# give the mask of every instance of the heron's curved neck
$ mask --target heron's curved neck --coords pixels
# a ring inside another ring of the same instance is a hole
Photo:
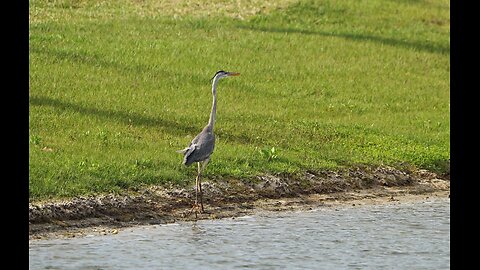
[[[217,77],[216,79],[215,77],[212,84],[212,88],[213,100],[212,107],[210,115],[210,118],[208,123],[208,127],[212,130],[213,130],[216,117],[216,113],[217,97],[216,89],[218,81]]]

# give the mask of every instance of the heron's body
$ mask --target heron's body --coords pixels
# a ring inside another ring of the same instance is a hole
[[[184,154],[183,165],[189,166],[195,162],[198,162],[198,172],[196,180],[196,193],[195,208],[198,208],[198,193],[200,193],[200,212],[203,212],[202,192],[200,179],[201,173],[205,168],[209,161],[210,157],[214,150],[215,146],[214,124],[215,124],[217,101],[217,94],[216,89],[218,81],[222,78],[230,76],[238,76],[240,73],[219,71],[213,77],[212,89],[213,101],[209,121],[202,131],[193,139],[189,146],[184,149],[177,151]]]
[[[212,128],[206,126],[192,141],[188,148],[188,149],[184,156],[183,165],[189,166],[195,162],[200,162],[209,159],[211,154],[212,154],[215,146],[215,136]]]

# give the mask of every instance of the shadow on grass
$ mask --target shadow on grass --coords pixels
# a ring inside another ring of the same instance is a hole
[[[318,31],[299,29],[290,28],[268,27],[261,27],[245,25],[237,25],[238,28],[256,31],[275,33],[291,33],[309,35],[316,35],[328,37],[337,37],[360,42],[364,41],[369,42],[373,42],[391,46],[433,53],[444,54],[450,54],[450,45],[448,44],[439,43],[424,41],[415,41],[399,39],[365,34],[349,33],[338,33],[334,32]]]
[[[52,49],[45,47],[41,47],[31,46],[29,49],[30,53],[35,53],[47,55],[55,59],[62,61],[68,61],[76,63],[89,65],[92,66],[112,68],[124,72],[132,73],[133,72],[137,73],[140,72],[159,72],[152,67],[137,64],[133,64],[125,65],[98,55],[94,54],[88,54],[83,52],[63,50]]]
[[[202,77],[189,73],[173,73],[152,65],[147,65],[133,62],[127,63],[123,63],[115,59],[111,59],[102,55],[93,53],[88,53],[80,51],[55,49],[44,47],[32,46],[28,49],[30,53],[42,54],[57,61],[65,61],[76,64],[80,64],[95,67],[111,69],[115,70],[117,72],[126,76],[136,76],[144,74],[149,74],[165,78],[172,77],[178,77],[182,79],[182,81],[189,81],[201,85],[209,82],[210,76]],[[118,59],[124,59],[122,56]]]
[[[35,96],[31,96],[29,101],[31,105],[38,106],[49,106],[64,111],[72,111],[80,113],[84,115],[91,115],[121,123],[128,125],[137,125],[149,127],[163,127],[167,132],[172,134],[191,133],[198,131],[198,127],[182,125],[174,121],[151,117],[137,113],[108,110],[94,107],[90,107],[77,104],[48,97]]]
[[[210,77],[214,74],[216,70],[212,70],[211,73],[204,76],[200,76],[193,74],[190,72],[170,72],[154,66],[137,63],[122,63],[98,54],[88,53],[75,51],[61,50],[31,46],[29,49],[30,53],[34,53],[46,55],[47,57],[61,61],[66,61],[71,63],[82,64],[94,67],[109,68],[127,76],[137,76],[143,74],[151,74],[155,77],[159,76],[164,78],[175,77],[180,78],[181,81],[189,81],[190,83],[194,83],[200,87],[204,87],[208,90],[208,86],[211,82]],[[236,84],[240,85],[242,90],[255,91],[254,88],[246,84],[237,81]]]
[[[176,121],[147,116],[133,112],[128,112],[116,111],[81,105],[48,97],[36,96],[31,96],[29,100],[29,104],[36,106],[47,106],[66,111],[72,111],[87,115],[95,116],[127,125],[136,126],[134,125],[159,128],[168,133],[176,136],[195,135],[201,131],[202,127],[183,124]],[[234,135],[223,132],[215,132],[220,136],[225,137],[225,139],[242,144],[253,144],[255,139],[244,134],[240,135]]]

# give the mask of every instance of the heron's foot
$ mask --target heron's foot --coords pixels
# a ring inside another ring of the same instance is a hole
[[[194,213],[195,214],[195,218],[199,217],[198,216],[198,214],[202,214],[204,213],[203,206],[202,204],[194,203],[192,207],[189,212],[190,214]]]

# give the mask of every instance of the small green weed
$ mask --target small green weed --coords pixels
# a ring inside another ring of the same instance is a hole
[[[263,158],[267,160],[268,162],[276,160],[278,157],[277,151],[275,147],[270,147],[272,148],[266,147],[261,149],[260,148],[259,152]]]
[[[37,145],[37,146],[41,144],[42,140],[40,136],[36,135],[31,135],[29,139],[29,142],[32,144]]]

